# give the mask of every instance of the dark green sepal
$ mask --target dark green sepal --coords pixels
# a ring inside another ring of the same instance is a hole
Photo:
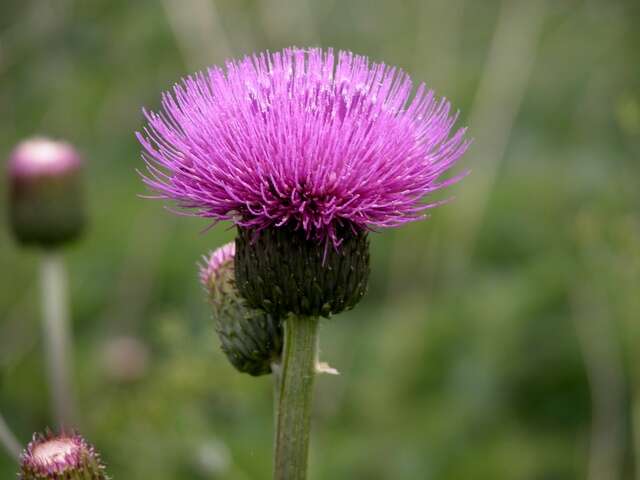
[[[40,175],[28,178],[17,178],[13,179],[10,186],[9,217],[12,231],[17,241],[24,245],[32,245],[47,248],[54,248],[71,242],[79,237],[85,228],[86,220],[84,205],[84,195],[82,181],[82,174],[79,168],[53,176]]]
[[[369,244],[367,231],[346,229],[341,233],[342,243],[338,249],[307,238],[303,231],[284,226],[267,228],[257,232],[253,230],[240,227],[236,239],[235,269],[237,286],[241,294],[252,307],[262,309],[280,318],[284,318],[291,313],[301,316],[328,316],[353,308],[365,294],[370,270],[369,263]]]
[[[221,344],[221,348],[232,365],[239,371],[254,376],[259,376],[271,373],[272,364],[280,361],[283,347],[283,327],[280,319],[262,310],[251,308],[237,290],[235,280],[233,259],[232,258],[220,264],[206,281],[215,327]]]
[[[223,308],[214,313],[216,331],[221,343],[221,348],[232,365],[239,371],[254,376],[259,376],[271,373],[272,364],[279,361],[282,350],[283,331],[281,322],[265,312],[255,309],[247,308],[246,303],[243,301],[238,303],[230,302]],[[232,307],[229,303],[236,303]]]

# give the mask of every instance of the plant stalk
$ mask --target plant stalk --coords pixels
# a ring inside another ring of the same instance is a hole
[[[274,420],[274,424],[275,430],[277,430],[279,405],[282,374],[282,364],[278,361],[274,361],[271,365],[272,376],[273,384],[273,392]]]
[[[297,317],[290,314],[285,323],[285,337],[276,428],[276,437],[274,471],[274,480],[303,480],[307,478],[307,471],[313,391],[319,319],[314,317]]]
[[[48,372],[48,379],[52,405],[55,420],[60,428],[73,428],[74,404],[70,372],[71,368],[71,348],[72,344],[69,321],[67,275],[62,254],[55,251],[48,251],[43,254],[41,265],[41,285],[43,326],[45,353]]]
[[[21,448],[20,444],[3,417],[0,413],[0,444],[2,444],[7,452],[14,460],[19,461],[22,448]]]

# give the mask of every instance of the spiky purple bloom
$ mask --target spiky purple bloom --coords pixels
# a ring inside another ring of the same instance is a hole
[[[103,466],[95,449],[78,434],[66,434],[54,435],[51,431],[44,434],[34,434],[33,438],[21,456],[20,475],[20,480],[107,480]]]
[[[340,245],[344,231],[393,227],[422,218],[425,211],[440,203],[423,201],[428,195],[459,180],[463,174],[444,180],[439,179],[462,155],[470,143],[464,138],[465,128],[451,133],[457,117],[446,99],[439,99],[421,83],[414,94],[410,77],[401,70],[343,50],[334,55],[333,50],[289,48],[277,53],[263,53],[226,63],[226,69],[216,67],[186,78],[162,96],[162,110],[158,113],[144,111],[149,125],[138,135],[149,174],[144,177],[146,184],[158,193],[157,198],[172,200],[195,215],[234,222],[239,226],[258,230],[286,225],[305,232],[305,237]]]

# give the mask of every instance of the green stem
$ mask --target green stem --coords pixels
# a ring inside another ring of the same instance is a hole
[[[271,365],[272,370],[273,390],[273,394],[274,432],[274,456],[275,454],[275,449],[277,442],[277,437],[276,437],[278,422],[278,415],[280,398],[280,394],[282,374],[282,366],[281,361],[279,358],[278,361],[273,362]]]
[[[55,419],[59,427],[69,428],[73,426],[74,404],[72,392],[71,369],[71,351],[72,345],[68,307],[67,276],[63,257],[61,253],[53,251],[43,253],[41,265],[41,281],[44,339],[49,385]]]
[[[21,448],[20,444],[15,436],[9,427],[1,413],[0,414],[0,444],[2,444],[6,450],[14,460],[19,461],[22,448]]]
[[[276,429],[275,469],[274,480],[304,480],[307,476],[307,471],[312,403],[318,328],[319,319],[312,317],[297,317],[291,314],[285,322],[285,342],[283,354],[282,371]]]

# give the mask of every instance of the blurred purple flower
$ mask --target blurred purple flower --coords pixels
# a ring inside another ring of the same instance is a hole
[[[66,174],[81,168],[82,161],[80,156],[71,144],[61,141],[56,141],[41,137],[36,137],[22,142],[14,149],[8,163],[8,173],[11,181],[24,181],[38,177],[54,177]]]
[[[374,229],[392,227],[423,218],[423,212],[442,202],[423,202],[426,196],[459,180],[466,172],[445,180],[438,180],[465,152],[470,142],[464,138],[465,128],[451,133],[457,118],[446,99],[439,99],[421,83],[413,96],[411,78],[398,68],[372,63],[365,57],[344,50],[337,54],[337,66],[333,50],[289,48],[277,53],[262,53],[226,64],[226,70],[216,67],[186,78],[162,96],[162,112],[145,112],[148,126],[137,136],[143,147],[148,174],[143,175],[145,183],[158,194],[155,198],[175,200],[180,208],[190,210],[193,215],[233,221],[239,226],[258,229],[288,225],[306,232],[307,237],[339,245],[344,228]]]

